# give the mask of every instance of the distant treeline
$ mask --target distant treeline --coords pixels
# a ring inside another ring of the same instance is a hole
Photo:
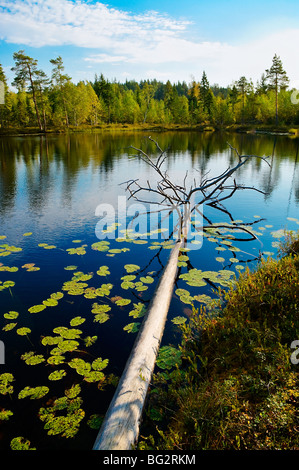
[[[274,55],[270,69],[266,69],[260,80],[255,85],[244,76],[225,88],[210,84],[204,71],[199,82],[194,79],[189,83],[181,82],[173,84],[169,81],[165,83],[155,80],[144,80],[139,82],[132,80],[122,83],[107,80],[102,74],[95,76],[94,81],[84,81],[74,84],[71,77],[65,73],[62,57],[50,61],[53,67],[51,78],[38,68],[38,62],[22,50],[13,54],[15,65],[12,69],[16,75],[12,84],[16,92],[9,89],[3,69],[0,64],[0,80],[4,85],[5,102],[0,107],[0,124],[2,128],[21,127],[37,127],[42,131],[52,128],[65,128],[84,125],[97,126],[114,123],[127,124],[159,124],[163,125],[178,124],[189,126],[203,124],[221,127],[236,124],[299,124],[299,105],[294,97],[294,92],[288,88],[288,77],[278,56]]]

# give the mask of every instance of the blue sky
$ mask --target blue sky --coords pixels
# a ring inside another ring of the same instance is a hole
[[[151,0],[109,0],[105,2],[86,0],[0,0],[0,61],[10,82],[13,78],[13,53],[21,49],[38,60],[39,66],[49,75],[52,69],[49,60],[59,55],[63,58],[65,69],[75,83],[81,80],[93,80],[96,73],[117,81],[151,79],[190,82],[193,78],[200,80],[204,69],[211,84],[228,85],[243,75],[257,83],[265,69],[270,67],[275,53],[280,56],[290,79],[291,86],[299,87],[299,64],[297,50],[299,42],[299,15],[298,0],[273,1],[199,0],[169,0],[165,1]]]

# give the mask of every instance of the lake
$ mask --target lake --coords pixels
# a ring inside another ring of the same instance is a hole
[[[180,132],[111,132],[64,135],[0,137],[0,337],[6,355],[0,366],[0,450],[9,449],[11,444],[18,445],[20,436],[36,449],[91,449],[97,434],[99,423],[108,406],[134,341],[140,323],[170,252],[166,219],[159,223],[151,206],[152,215],[129,220],[136,209],[128,199],[125,182],[138,179],[139,183],[156,180],[154,170],[138,157],[132,147],[140,148],[154,159],[160,155],[150,136],[164,149],[168,149],[165,169],[175,183],[182,184],[187,170],[190,181],[205,174],[211,179],[237,163],[237,156],[228,144],[244,155],[267,156],[270,166],[261,159],[252,159],[235,174],[238,183],[260,190],[241,190],[225,201],[226,212],[216,211],[208,207],[203,208],[203,215],[214,222],[227,224],[230,219],[252,225],[257,240],[245,241],[243,232],[225,232],[239,239],[218,239],[212,229],[195,243],[190,242],[180,258],[178,275],[162,345],[177,344],[180,338],[178,324],[187,320],[193,304],[197,308],[215,294],[215,288],[226,288],[229,280],[247,267],[254,268],[261,256],[276,256],[282,229],[299,230],[299,200],[298,139],[285,136],[245,134]],[[121,204],[125,204],[124,218],[117,217]],[[130,237],[132,225],[141,237]],[[187,274],[196,269],[197,278],[192,280]]]

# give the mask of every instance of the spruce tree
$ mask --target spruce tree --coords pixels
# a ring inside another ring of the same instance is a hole
[[[289,80],[287,76],[286,72],[283,68],[282,62],[279,56],[275,54],[272,61],[272,65],[270,69],[266,69],[266,77],[269,82],[269,88],[275,90],[276,108],[276,126],[278,123],[278,93],[280,89],[284,89],[287,87]]]

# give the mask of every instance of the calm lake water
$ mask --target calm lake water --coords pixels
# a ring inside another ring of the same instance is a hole
[[[119,238],[115,240],[115,232],[108,230],[106,244],[94,245],[100,241],[95,231],[100,218],[96,208],[105,204],[117,210],[120,198],[127,195],[123,182],[131,179],[154,180],[154,174],[151,168],[138,158],[130,146],[141,148],[155,158],[158,154],[155,145],[147,139],[150,134],[163,149],[169,148],[165,168],[175,182],[182,183],[186,170],[190,179],[208,172],[209,177],[216,176],[237,163],[236,154],[229,148],[228,142],[242,154],[269,156],[270,167],[261,159],[252,159],[236,173],[237,182],[264,191],[241,190],[226,202],[225,206],[234,219],[247,223],[260,221],[253,226],[259,239],[254,242],[235,241],[232,248],[218,243],[212,234],[188,253],[188,265],[183,259],[179,274],[187,273],[187,267],[205,271],[229,270],[237,274],[247,265],[254,268],[260,253],[277,255],[278,229],[299,230],[299,181],[298,156],[299,140],[284,136],[179,132],[159,133],[105,133],[93,134],[35,136],[27,137],[1,137],[0,142],[0,287],[0,337],[5,347],[5,364],[0,364],[0,374],[11,373],[14,380],[4,385],[4,375],[0,384],[0,408],[14,413],[0,423],[0,449],[8,449],[12,439],[21,436],[37,449],[91,449],[98,431],[89,426],[90,416],[104,415],[115,389],[113,378],[120,376],[136,336],[135,329],[142,320],[141,315],[149,301],[170,251],[157,243],[163,241],[163,234],[129,242],[120,240],[124,225],[117,227]],[[191,306],[184,296],[181,302],[179,289],[187,290],[192,296],[204,294],[213,296],[213,283],[206,282],[202,287],[190,286],[184,278],[178,278],[163,338],[163,345],[176,344],[179,339],[179,330],[173,320],[178,317],[188,318]],[[228,222],[227,214],[204,207],[204,214],[216,222]],[[64,436],[67,428],[80,429],[73,438]],[[99,380],[100,374],[87,375],[91,371],[105,373],[106,380]],[[127,265],[136,264],[139,268],[131,273]],[[64,283],[74,280],[78,283],[75,287]],[[200,302],[197,298],[194,304],[198,309]],[[36,399],[33,390],[41,392]],[[43,305],[40,311],[31,308]],[[137,277],[120,279],[129,275]],[[104,284],[102,290],[94,294]]]

